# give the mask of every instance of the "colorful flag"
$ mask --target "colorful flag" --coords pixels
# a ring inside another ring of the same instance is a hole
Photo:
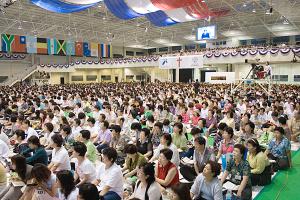
[[[47,38],[37,38],[37,53],[40,54],[48,54],[47,42]]]
[[[66,55],[66,44],[65,40],[60,40],[56,39],[54,42],[54,51],[56,55],[62,55],[62,56]]]
[[[37,38],[32,36],[26,36],[26,41],[27,53],[37,53]]]
[[[98,57],[98,43],[91,43],[91,56],[94,57]]]
[[[27,52],[26,45],[26,37],[24,36],[15,35],[14,38],[14,40],[12,44],[12,52],[19,53],[25,53]]]
[[[99,49],[100,57],[105,58],[107,58],[111,56],[112,55],[111,51],[112,51],[111,45],[103,44],[99,44]]]
[[[6,34],[2,34],[2,39],[1,37],[2,43],[2,51],[5,52],[12,52],[12,46],[15,36],[13,35]]]
[[[75,42],[75,55],[78,56],[83,56],[83,43],[81,42]]]
[[[90,45],[88,42],[84,42],[83,45],[83,55],[87,57],[90,57],[91,56],[91,52]]]
[[[68,40],[70,41],[66,41],[66,55],[70,55],[71,56],[75,55],[75,42],[73,41]]]
[[[54,48],[54,40],[56,40],[52,38],[48,38],[47,41],[47,47],[48,53],[49,55],[53,55],[55,53]]]

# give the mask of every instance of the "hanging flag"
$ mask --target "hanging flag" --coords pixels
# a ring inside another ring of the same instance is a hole
[[[66,41],[66,55],[70,55],[71,56],[75,55],[75,42],[73,41],[68,40],[70,41]]]
[[[90,57],[91,56],[91,52],[90,45],[88,42],[84,42],[83,45],[83,55],[87,57]]]
[[[98,44],[96,43],[91,43],[91,56],[96,57],[98,57]]]
[[[75,42],[75,55],[78,56],[83,56],[83,42]]]
[[[1,41],[2,39],[2,51],[5,52],[12,52],[12,46],[15,36],[13,35],[6,34],[2,34]]]
[[[26,41],[27,53],[37,53],[37,38],[32,36],[26,36]]]
[[[24,36],[15,35],[14,38],[14,40],[12,44],[12,52],[19,53],[25,53],[27,52],[26,47],[26,37]]]
[[[54,40],[56,40],[52,38],[48,38],[47,41],[47,47],[48,53],[49,55],[53,55],[55,53],[54,50]]]
[[[48,54],[47,38],[37,38],[37,53],[40,54]]]
[[[60,40],[56,39],[54,42],[54,51],[56,55],[62,55],[62,56],[66,55],[66,44],[65,40]]]
[[[111,45],[103,44],[99,44],[100,48],[100,57],[105,58],[107,58],[111,56],[112,54],[112,50]]]

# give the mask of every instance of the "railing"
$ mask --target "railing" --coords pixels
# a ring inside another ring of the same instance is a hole
[[[11,86],[17,82],[21,81],[19,80],[23,80],[25,79],[37,69],[37,65],[33,65],[33,66],[25,68],[23,71],[20,71],[11,75],[7,80],[1,83],[0,84],[0,85],[5,86],[3,85],[10,86]]]

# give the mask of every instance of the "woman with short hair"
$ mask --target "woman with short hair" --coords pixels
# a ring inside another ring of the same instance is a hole
[[[156,165],[156,170],[155,172],[156,180],[162,187],[162,191],[164,187],[165,188],[166,188],[176,184],[179,183],[179,173],[177,168],[176,165],[171,162],[172,155],[173,153],[171,149],[166,148],[161,150],[160,149],[160,153],[159,157],[158,162]]]
[[[269,184],[271,181],[271,170],[269,161],[267,157],[262,151],[262,150],[257,140],[253,138],[247,141],[248,154],[247,159],[250,165],[251,169],[251,181],[252,185],[260,185],[260,186]]]
[[[222,192],[222,186],[220,180],[219,182],[218,175],[220,174],[221,168],[220,166],[217,162],[213,161],[208,161],[203,170],[203,173],[199,174],[196,179],[191,189],[191,197],[196,199],[217,200],[221,200],[223,199]]]

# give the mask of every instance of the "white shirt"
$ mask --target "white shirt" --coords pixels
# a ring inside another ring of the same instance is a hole
[[[31,127],[29,127],[28,130],[25,131],[25,135],[27,135],[26,140],[27,142],[28,138],[29,138],[34,135],[35,136],[39,137],[39,136],[35,130]]]
[[[79,189],[77,188],[75,188],[69,195],[66,199],[63,193],[62,193],[60,189],[58,191],[59,200],[77,200],[77,197],[79,193]]]
[[[96,170],[94,164],[89,160],[86,158],[85,159],[80,165],[79,164],[76,170],[77,173],[81,181],[82,178],[83,180],[84,175],[88,175],[88,179],[87,182],[91,182],[95,180],[96,176],[95,178]]]
[[[71,134],[73,138],[75,138],[81,133],[79,132],[83,129],[79,126],[75,127],[72,127],[72,133]]]
[[[245,104],[237,104],[237,108],[241,111],[239,112],[243,114],[246,112],[247,108]]]
[[[110,191],[117,193],[121,198],[123,194],[123,176],[121,168],[115,163],[110,167],[111,168],[105,169],[105,173],[102,174],[100,178],[101,181],[99,185],[98,190],[101,191],[103,190],[105,186],[109,186],[110,188],[109,192]]]
[[[8,137],[5,133],[1,132],[3,133],[0,133],[0,140],[4,141],[7,145],[10,145],[10,141]]]
[[[2,157],[7,158],[9,155],[9,147],[8,146],[4,141],[0,140],[0,157]]]
[[[67,170],[71,170],[70,161],[70,159],[67,150],[66,151],[65,147],[61,147],[56,153],[56,149],[53,149],[52,154],[52,160],[51,162],[55,164],[59,164],[58,169],[57,167],[56,171]]]
[[[97,174],[97,179],[100,180],[101,180],[101,176],[105,173],[105,164],[103,162],[99,162],[99,164],[97,161],[96,165],[97,169],[96,168]]]
[[[206,119],[208,115],[208,108],[204,109],[201,109],[200,116],[202,118]]]
[[[160,188],[157,182],[153,182],[155,183],[152,183],[148,190],[148,194],[149,200],[159,200],[161,196],[160,189]],[[133,194],[133,197],[138,198],[142,200],[145,200],[145,197],[146,187],[143,187],[142,189],[142,183],[140,183],[138,187],[137,186]]]

